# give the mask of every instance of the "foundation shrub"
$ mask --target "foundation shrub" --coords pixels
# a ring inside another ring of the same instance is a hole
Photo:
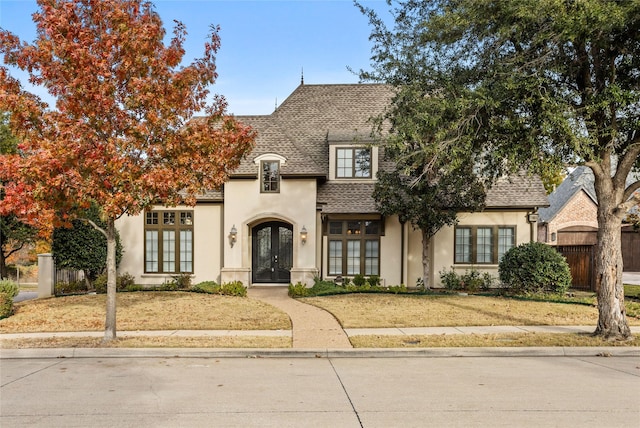
[[[406,285],[402,284],[395,286],[390,286],[386,289],[391,293],[396,294],[401,294],[408,293],[408,289],[407,289]]]
[[[303,284],[301,282],[297,282],[294,286],[294,284],[289,284],[288,289],[288,295],[292,297],[304,297],[309,295],[309,289]]]
[[[239,281],[232,281],[234,282],[224,283],[220,286],[220,290],[219,294],[228,296],[247,297],[247,290],[243,283]]]
[[[365,285],[367,282],[366,278],[362,275],[360,274],[358,274],[354,276],[353,281],[353,285],[357,287],[361,287]]]
[[[191,274],[187,273],[181,273],[174,276],[172,276],[172,282],[174,283],[177,290],[187,290],[191,288]]]
[[[495,278],[490,273],[486,272],[482,273],[476,269],[472,269],[466,270],[464,274],[458,274],[452,268],[449,270],[444,270],[440,272],[440,278],[443,285],[447,290],[456,291],[466,291],[474,293],[481,290],[486,291],[495,286]]]
[[[564,294],[571,285],[571,274],[565,258],[552,247],[540,242],[531,242],[510,249],[503,257],[499,265],[499,277],[507,292],[519,295],[536,293],[555,294]]]
[[[120,275],[117,275],[116,280],[116,291],[130,291],[135,288],[135,278],[129,273],[126,272]],[[101,294],[105,294],[107,291],[107,273],[102,273],[104,274],[99,275],[94,282],[94,286],[96,293]],[[142,289],[141,285],[139,289]]]
[[[452,269],[448,270],[444,270],[440,271],[440,278],[443,285],[447,290],[460,290],[462,287],[462,283],[459,275]]]
[[[213,294],[217,294],[218,290],[220,289],[220,285],[213,281],[206,281],[199,283],[192,286],[191,289],[192,292],[200,293]]]
[[[381,280],[379,276],[375,275],[372,275],[368,277],[367,282],[373,287],[375,287],[380,286],[381,282]]]

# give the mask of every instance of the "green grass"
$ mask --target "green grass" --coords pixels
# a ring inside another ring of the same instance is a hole
[[[640,285],[634,285],[626,284],[625,283],[624,288],[625,297],[629,298],[638,299],[640,300]]]

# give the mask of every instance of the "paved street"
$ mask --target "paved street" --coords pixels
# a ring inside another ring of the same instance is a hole
[[[637,427],[640,420],[640,358],[634,357],[584,356],[580,357],[336,358],[194,358],[190,357],[146,358],[109,357],[79,358],[8,358],[0,358],[1,388],[0,427],[270,427],[484,427]]]

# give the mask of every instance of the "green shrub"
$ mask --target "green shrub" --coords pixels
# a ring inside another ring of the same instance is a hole
[[[297,282],[294,286],[294,284],[289,284],[288,289],[288,295],[292,297],[304,297],[309,295],[309,289],[303,284],[301,282]]]
[[[353,283],[356,287],[360,287],[364,286],[366,282],[367,282],[365,277],[363,275],[359,274],[356,274],[353,279]]]
[[[130,274],[126,272],[120,275],[117,275],[116,280],[116,291],[129,291],[134,289],[135,283],[135,278]],[[94,282],[94,286],[96,293],[101,294],[105,294],[107,291],[107,274],[103,273],[96,278]],[[141,290],[144,287],[140,287]]]
[[[482,287],[483,283],[483,279],[481,274],[477,269],[466,270],[464,275],[461,276],[462,289],[473,293],[478,291]]]
[[[14,282],[10,280],[0,280],[0,293],[5,294],[11,299],[18,295],[19,291],[19,285]]]
[[[13,298],[8,293],[0,292],[0,319],[2,319],[11,316],[13,312]]]
[[[503,257],[499,265],[499,277],[507,291],[517,294],[542,293],[553,293],[558,294],[565,293],[571,284],[571,274],[565,258],[553,248],[540,242],[530,242],[510,249]]]
[[[441,281],[444,287],[448,290],[458,290],[462,289],[462,282],[460,277],[452,268],[449,270],[443,270],[439,273]]]
[[[230,296],[247,297],[247,290],[243,283],[239,281],[235,281],[228,283],[223,283],[220,287],[220,294],[223,295]]]
[[[390,286],[388,287],[388,291],[394,294],[407,293],[408,291],[406,285],[402,284],[401,285],[395,286]]]
[[[484,272],[482,276],[482,283],[481,288],[483,291],[487,291],[492,288],[496,285],[496,278],[491,275],[490,273],[486,272]]]
[[[117,275],[116,282],[116,287],[118,291],[125,291],[129,289],[131,287],[135,285],[135,278],[130,274],[126,272],[120,275]]]
[[[86,281],[73,281],[71,282],[59,282],[55,284],[54,289],[55,295],[74,294],[87,293],[88,289]]]
[[[176,281],[174,280],[170,280],[172,281],[166,281],[162,284],[154,288],[158,291],[177,291],[178,289],[178,285]]]
[[[0,280],[0,319],[8,317],[13,314],[13,298],[18,295],[19,291],[19,286],[12,281],[8,280]]]
[[[379,276],[375,275],[371,275],[367,280],[369,284],[373,287],[380,286],[381,281]]]
[[[474,293],[480,290],[487,291],[495,285],[495,279],[490,273],[486,272],[482,273],[476,269],[473,268],[465,271],[465,273],[461,275],[455,272],[453,268],[449,270],[442,270],[440,273],[440,278],[443,285],[446,289],[453,291],[462,290]]]
[[[187,290],[191,288],[191,274],[187,273],[181,273],[174,276],[172,276],[173,281],[175,284],[176,289],[181,290]]]
[[[191,287],[191,291],[199,293],[214,294],[218,294],[221,286],[214,281],[205,281],[200,283],[196,284]]]

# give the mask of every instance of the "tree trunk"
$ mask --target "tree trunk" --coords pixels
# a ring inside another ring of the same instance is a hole
[[[598,309],[599,315],[597,327],[594,334],[609,340],[629,340],[632,336],[626,317],[626,312],[624,302],[624,291],[622,279],[623,263],[621,248],[621,226],[624,213],[618,208],[621,201],[615,196],[621,192],[614,188],[610,177],[600,177],[596,176],[596,192],[598,200],[598,236],[596,256],[596,279],[595,283],[598,297]]]
[[[4,234],[0,228],[0,279],[3,279],[8,278],[8,273],[6,265],[6,261],[5,257],[4,250],[5,239]],[[2,220],[0,219],[0,221],[4,221]]]
[[[112,217],[107,219],[107,228],[106,232],[107,238],[107,301],[106,311],[105,332],[103,342],[108,342],[116,338],[116,244],[115,221]]]
[[[430,266],[431,262],[430,258],[430,254],[431,236],[425,231],[421,229],[422,235],[422,242],[423,246],[422,251],[423,277],[424,290],[430,289],[432,285],[430,282]]]

